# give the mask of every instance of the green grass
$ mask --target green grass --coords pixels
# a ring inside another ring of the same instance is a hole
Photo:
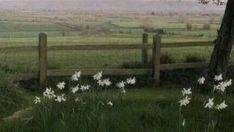
[[[68,94],[67,97],[67,101],[62,103],[57,103],[53,101],[43,100],[43,103],[38,105],[33,105],[33,111],[21,119],[3,123],[0,129],[2,131],[33,132],[71,132],[82,131],[80,132],[92,131],[101,132],[106,131],[117,132],[121,131],[128,132],[136,131],[143,132],[153,132],[151,131],[164,132],[179,131],[178,123],[179,119],[179,110],[178,101],[181,95],[181,86],[172,84],[159,87],[146,88],[148,87],[134,88],[135,89],[130,88],[125,95],[121,96],[117,90],[110,90],[107,95],[102,92],[97,94],[88,93],[74,95]],[[183,112],[186,119],[186,127],[183,128],[183,131],[190,131],[199,132],[207,130],[208,117],[207,114],[208,111],[203,108],[203,101],[194,102]],[[232,131],[233,119],[233,101],[231,101],[233,97],[230,97],[228,102],[229,106],[228,109],[222,112],[222,125],[216,128],[217,131]],[[105,104],[108,100],[112,101],[114,105],[111,107]],[[82,102],[73,102],[76,97],[82,98]],[[207,94],[195,94],[195,97],[201,98]],[[103,101],[104,105],[101,104]]]
[[[10,131],[25,132],[29,131],[42,132],[49,132],[57,131],[61,132],[74,131],[117,131],[131,131],[135,130],[142,131],[146,131],[155,130],[157,127],[159,131],[162,126],[151,126],[158,122],[157,121],[157,112],[161,112],[161,106],[168,102],[172,101],[178,98],[179,92],[173,85],[173,88],[168,86],[163,89],[155,88],[151,88],[129,89],[127,93],[123,98],[120,103],[118,91],[114,90],[109,92],[109,99],[114,102],[114,107],[104,106],[96,106],[99,100],[105,102],[105,94],[101,94],[98,100],[94,100],[92,100],[96,98],[91,94],[77,95],[85,100],[84,101],[88,104],[82,106],[80,102],[76,103],[72,101],[72,95],[70,95],[70,101],[60,104],[47,101],[40,105],[34,105],[33,113],[32,118],[29,118],[29,120],[21,121],[16,121],[4,123],[0,129],[2,131]],[[31,117],[31,114],[26,116],[27,117]],[[160,121],[159,117],[158,121]]]
[[[0,85],[0,118],[2,118],[8,116],[14,112],[23,108],[28,107],[29,104],[31,104],[31,97],[33,96],[31,92],[25,92],[27,91],[23,89],[19,89],[19,88],[16,84],[9,80],[8,79],[8,74],[2,71],[0,71],[0,78],[1,76]],[[30,103],[29,101],[30,99]]]
[[[62,68],[67,69],[92,68],[121,68],[124,63],[128,63],[141,62],[141,50],[126,50],[120,51],[113,50],[109,51],[69,51],[69,53],[65,51],[57,51],[48,53],[48,69],[58,69]],[[1,63],[1,67],[8,70],[16,72],[36,72],[38,69],[38,52],[24,52],[26,53],[21,52],[20,54],[16,53],[6,53],[2,52],[0,57]],[[203,58],[207,61],[209,61],[210,56],[212,52],[212,47],[195,47],[193,48],[172,48],[162,49],[162,54],[169,54],[176,63],[180,63],[185,61],[186,56],[195,56]],[[233,61],[234,52],[232,52],[231,57],[231,61]],[[149,61],[151,58],[151,51],[149,51]]]

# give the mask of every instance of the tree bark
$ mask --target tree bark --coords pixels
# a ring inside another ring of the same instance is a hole
[[[215,44],[212,55],[211,56],[209,67],[208,76],[211,78],[215,77],[214,76],[214,75],[221,74],[226,74],[228,66],[228,63],[230,59],[231,51],[233,46],[234,40],[234,0],[228,0],[225,11],[221,26],[219,31],[218,32],[218,36],[216,40],[214,42]]]

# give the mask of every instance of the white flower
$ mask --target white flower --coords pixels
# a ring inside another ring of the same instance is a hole
[[[104,86],[105,85],[103,81],[104,80],[98,80],[98,85],[100,86]]]
[[[214,98],[209,98],[209,101],[205,104],[205,108],[209,108],[209,109],[213,108],[214,105],[214,101],[213,103]]]
[[[206,78],[202,77],[198,79],[198,83],[200,84],[204,84],[205,80],[205,79]]]
[[[134,77],[132,78],[128,78],[126,81],[126,83],[132,85],[136,83],[136,78]]]
[[[46,89],[43,93],[44,96],[50,99],[54,98],[55,97],[56,97],[53,90],[50,89],[52,88],[46,88]]]
[[[91,85],[82,85],[80,88],[81,91],[84,91],[89,90],[90,86]]]
[[[230,80],[222,82],[219,84],[226,88],[227,87],[231,86],[232,84],[232,80],[230,78]]]
[[[112,84],[109,79],[105,79],[103,80],[106,86],[110,86]]]
[[[118,85],[115,85],[119,88],[124,88],[125,86],[125,82],[122,81],[116,84]]]
[[[218,75],[215,75],[214,80],[217,81],[222,81],[223,79],[222,74]]]
[[[55,101],[60,102],[58,103],[62,102],[65,102],[66,100],[64,96],[66,95],[63,94],[61,95],[56,97]]]
[[[75,94],[79,89],[79,85],[77,85],[77,86],[72,88],[72,93]]]
[[[217,110],[220,110],[224,109],[228,106],[225,102],[224,100],[223,102],[215,107]]]
[[[81,75],[81,74],[80,70],[79,72],[74,72],[76,73],[72,75],[72,81],[78,81]]]
[[[231,79],[227,81],[225,81],[225,84],[227,87],[232,85],[232,79]]]
[[[228,81],[221,82],[217,85],[214,86],[214,90],[219,90],[223,92],[225,92],[226,88],[232,85],[232,80],[228,80]]]
[[[214,90],[219,90],[223,92],[226,90],[226,86],[225,88],[224,85],[220,84],[219,85],[215,85],[214,88]]]
[[[63,82],[65,81],[61,82],[57,84],[57,88],[61,90],[65,88],[65,82]]]
[[[101,86],[110,86],[112,84],[109,79],[105,79],[103,80],[98,80],[98,84]]]
[[[192,88],[188,88],[188,89],[183,88],[182,93],[183,96],[192,94],[191,89]]]
[[[36,96],[34,100],[34,104],[36,104],[41,103],[41,99],[40,98]]]
[[[96,80],[100,80],[102,77],[102,72],[99,72],[93,76],[93,79]]]
[[[180,105],[181,106],[185,106],[189,104],[191,99],[191,97],[190,99],[187,95],[185,98],[179,101]]]
[[[113,106],[113,104],[110,100],[109,102],[108,100],[107,105],[112,106]]]

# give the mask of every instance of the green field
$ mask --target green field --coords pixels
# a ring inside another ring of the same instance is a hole
[[[73,12],[69,15],[65,12],[39,12],[34,11],[30,12],[1,12],[3,17],[0,20],[0,47],[31,46],[38,46],[38,35],[41,31],[47,33],[48,37],[48,45],[72,45],[117,44],[142,44],[142,35],[144,32],[144,28],[159,29],[163,29],[162,42],[178,42],[201,41],[211,41],[215,39],[216,35],[216,31],[219,27],[220,16],[185,16],[181,17],[173,16],[155,16],[142,14],[136,14],[118,15],[78,13]],[[48,57],[49,63],[49,68],[72,68],[95,67],[106,68],[121,67],[123,63],[141,62],[141,52],[136,50],[128,51],[123,51],[78,51],[80,52],[74,51],[68,53],[63,51],[53,52],[49,53]],[[9,53],[2,50],[0,53],[1,66],[15,72],[22,72],[37,71],[38,56],[36,52],[16,53]],[[195,48],[179,48],[163,49],[163,54],[169,54],[177,62],[183,62],[188,55],[196,56],[204,58],[208,61],[212,50],[213,49],[201,47]],[[203,25],[209,23],[211,29],[203,29]],[[193,25],[191,30],[187,30],[186,25],[189,23]],[[149,43],[152,43],[152,36],[156,33],[150,32]],[[151,53],[149,50],[149,57]]]

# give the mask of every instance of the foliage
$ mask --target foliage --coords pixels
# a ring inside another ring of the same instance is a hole
[[[185,62],[191,63],[194,62],[204,62],[207,60],[205,58],[193,55],[188,55],[187,57],[186,55]]]
[[[7,74],[4,72],[0,71],[0,78],[1,76],[0,85],[0,118],[1,118],[20,108],[23,101],[25,100],[23,96],[24,95],[22,91],[18,89],[18,88],[14,83],[9,80]]]

